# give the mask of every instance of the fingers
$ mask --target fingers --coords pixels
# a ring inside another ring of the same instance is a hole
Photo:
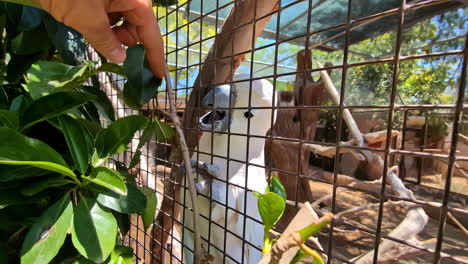
[[[133,10],[123,13],[125,17],[128,21],[136,26],[136,32],[139,39],[145,47],[146,55],[149,62],[151,68],[153,72],[157,77],[162,78],[165,72],[165,61],[163,43],[161,34],[152,9],[151,4],[150,7],[145,7],[137,8]]]
[[[125,22],[122,26],[114,27],[113,30],[115,34],[122,44],[123,44],[130,47],[135,45],[140,41],[137,33],[136,26]]]
[[[92,28],[84,29],[82,33],[83,33],[91,45],[100,53],[111,61],[115,63],[122,63],[125,59],[126,55],[120,41],[110,26],[109,20],[106,15],[100,17],[100,21],[96,21],[96,27]]]
[[[158,24],[154,20],[153,23],[149,25],[142,26],[138,26],[137,29],[138,36],[145,47],[146,55],[148,59],[151,68],[153,72],[157,77],[161,78],[164,76],[165,72],[166,65],[162,37],[159,28]]]
[[[100,53],[114,63],[122,63],[125,59],[126,55],[124,50],[121,45],[134,46],[137,42],[142,42],[145,47],[147,57],[152,70],[155,75],[160,78],[164,77],[165,67],[165,63],[163,43],[160,31],[154,15],[151,0],[84,0],[76,1],[70,0],[66,1],[62,0],[41,0],[45,3],[40,5],[49,12],[57,19],[74,28],[83,34],[94,48]],[[117,27],[111,28],[123,15],[129,22]]]

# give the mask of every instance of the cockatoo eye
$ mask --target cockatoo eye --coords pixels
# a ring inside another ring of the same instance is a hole
[[[251,111],[247,111],[244,113],[244,117],[248,119],[252,118],[254,116]]]

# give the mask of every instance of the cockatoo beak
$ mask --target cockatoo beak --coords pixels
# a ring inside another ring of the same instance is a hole
[[[236,99],[236,95],[235,88],[233,88],[229,85],[225,85],[216,87],[212,90],[203,98],[202,103],[202,107],[209,108],[213,109],[199,119],[199,126],[201,130],[213,132],[223,132],[227,131],[231,121],[230,115],[231,111],[230,106],[231,108],[235,105]]]

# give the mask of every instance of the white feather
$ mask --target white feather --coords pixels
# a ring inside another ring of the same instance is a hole
[[[247,243],[243,243],[243,239],[261,249],[263,242],[263,226],[251,219],[256,219],[261,222],[260,216],[257,209],[257,199],[252,192],[264,192],[267,185],[264,168],[264,149],[265,139],[256,137],[250,137],[248,156],[247,152],[247,144],[248,120],[244,115],[247,109],[233,109],[231,118],[230,132],[236,134],[229,137],[225,134],[205,132],[202,136],[199,143],[199,151],[212,154],[194,154],[192,158],[218,166],[221,173],[218,179],[214,179],[211,190],[212,202],[208,199],[198,195],[198,206],[202,215],[200,226],[205,249],[207,249],[208,236],[210,236],[210,253],[215,259],[213,263],[223,263],[223,250],[226,254],[226,263],[242,262],[242,251],[244,258],[244,263],[258,263],[261,257],[261,252]],[[274,88],[267,80],[254,80],[250,89],[250,81],[235,83],[235,88],[237,92],[237,100],[234,108],[245,107],[265,107],[265,109],[251,109],[253,116],[250,120],[249,135],[265,136],[275,119],[274,111],[270,108],[275,105]],[[184,237],[184,244],[193,251],[193,234],[185,228]],[[191,229],[192,225],[192,214],[190,210],[185,210],[185,226]],[[185,263],[193,263],[193,255],[185,249]],[[185,200],[190,208],[191,204],[187,192]],[[244,211],[248,217],[245,221],[245,233],[244,230]],[[251,101],[249,105],[249,89],[251,93]],[[211,213],[211,224],[207,223]],[[228,139],[231,143],[228,153]],[[235,76],[239,79],[246,76]],[[224,206],[227,202],[228,209]],[[229,181],[227,185],[224,181]],[[226,235],[226,245],[224,245]]]

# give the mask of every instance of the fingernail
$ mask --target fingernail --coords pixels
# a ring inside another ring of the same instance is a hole
[[[111,54],[112,58],[110,59],[116,63],[120,63],[124,62],[126,56],[125,51],[123,48],[117,48],[113,50]]]

